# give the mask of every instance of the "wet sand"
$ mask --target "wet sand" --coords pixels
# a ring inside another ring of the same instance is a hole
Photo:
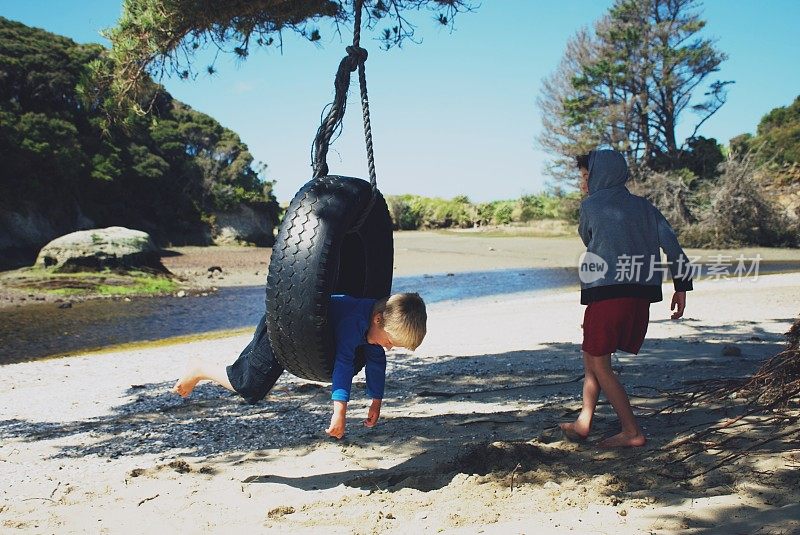
[[[395,232],[394,237],[395,259],[395,276],[402,276],[501,269],[576,267],[580,256],[585,249],[578,236],[556,237],[492,236],[496,231],[481,232],[468,230],[443,232]],[[234,247],[184,247],[171,249],[177,254],[162,258],[164,265],[174,273],[184,276],[196,284],[222,286],[263,284],[268,266],[270,249]],[[700,257],[706,263],[719,255],[737,258],[740,254],[750,259],[759,254],[765,262],[781,262],[800,272],[800,249],[757,248],[751,247],[740,249],[687,249],[687,255]],[[221,275],[211,275],[207,270],[215,266],[223,268]]]

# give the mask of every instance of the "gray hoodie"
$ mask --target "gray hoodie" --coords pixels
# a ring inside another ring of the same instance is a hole
[[[662,301],[661,286],[666,268],[661,263],[660,248],[665,252],[676,291],[693,290],[688,260],[671,227],[659,210],[644,198],[631,194],[625,186],[629,176],[624,156],[613,150],[596,150],[589,154],[589,196],[581,203],[580,212],[579,233],[588,250],[580,265],[582,304],[618,297],[641,297],[653,302]]]

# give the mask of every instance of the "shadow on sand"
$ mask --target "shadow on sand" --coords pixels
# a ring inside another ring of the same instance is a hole
[[[556,424],[574,416],[580,400],[580,348],[573,344],[552,344],[537,350],[422,360],[400,356],[392,361],[386,407],[403,408],[388,412],[380,425],[371,430],[358,426],[353,415],[347,437],[337,444],[363,460],[389,453],[408,460],[384,469],[357,469],[295,477],[259,472],[257,467],[242,483],[279,483],[307,490],[334,488],[338,485],[393,492],[407,487],[429,492],[447,486],[457,474],[478,474],[505,481],[515,473],[518,484],[534,485],[569,478],[589,478],[603,474],[613,474],[619,483],[607,492],[651,496],[657,488],[660,502],[672,504],[715,494],[748,478],[797,485],[799,473],[791,467],[761,475],[748,456],[698,479],[686,477],[710,466],[726,454],[750,444],[733,440],[720,449],[700,452],[683,461],[687,450],[665,451],[664,446],[682,434],[739,414],[742,406],[733,400],[712,406],[692,407],[678,413],[658,413],[672,391],[683,389],[685,379],[722,378],[730,365],[720,354],[720,344],[703,341],[731,337],[729,326],[721,326],[712,333],[706,328],[695,337],[648,341],[640,356],[619,358],[615,365],[651,440],[646,447],[628,451],[601,451],[592,445],[600,436],[616,432],[616,420],[609,405],[599,406],[596,428],[588,443],[577,445],[563,441]],[[323,430],[329,419],[329,389],[317,384],[281,381],[264,403],[249,406],[220,388],[202,384],[187,402],[170,393],[171,382],[131,386],[124,401],[107,416],[72,422],[31,422],[15,418],[0,422],[0,438],[27,441],[58,440],[58,457],[161,455],[163,459],[185,456],[201,457],[206,465],[259,461],[282,455],[295,455],[300,464],[309,448],[325,446]],[[739,324],[735,342],[742,352],[739,373],[751,373],[766,358],[782,350],[782,341],[753,325],[743,331]],[[752,453],[776,455],[798,447],[788,441],[776,440],[753,449]],[[687,357],[689,343],[694,357]],[[361,388],[357,378],[353,392]]]

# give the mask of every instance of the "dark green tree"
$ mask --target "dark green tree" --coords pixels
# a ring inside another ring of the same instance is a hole
[[[761,119],[757,128],[757,135],[743,138],[739,137],[732,139],[731,144],[744,142],[744,148],[755,148],[759,150],[761,161],[771,161],[778,165],[790,165],[800,163],[800,95],[788,106],[779,107],[772,110]]]
[[[196,52],[210,45],[228,51],[243,59],[248,56],[252,47],[281,47],[284,32],[296,32],[311,41],[318,41],[322,34],[319,24],[324,21],[330,23],[332,32],[342,33],[342,26],[352,23],[354,0],[125,0],[118,24],[106,33],[113,45],[111,56],[114,71],[112,77],[99,66],[95,69],[97,78],[106,82],[112,93],[118,96],[120,102],[132,101],[136,103],[142,102],[140,91],[148,73],[159,79],[164,75],[175,75],[186,78],[197,75],[192,63]],[[404,15],[408,11],[426,9],[433,12],[438,23],[448,27],[458,13],[474,9],[471,0],[363,0],[365,25],[372,28],[385,22],[380,37],[384,47],[401,46],[404,41],[415,41],[416,26]],[[213,64],[204,68],[210,74],[217,69]]]
[[[757,134],[766,141],[770,151],[777,158],[780,163],[794,163],[800,161],[800,95],[789,106],[779,107],[772,110],[761,119],[757,129]]]
[[[0,18],[0,162],[0,210],[46,214],[57,228],[70,229],[83,214],[99,226],[120,225],[146,230],[162,243],[202,241],[208,213],[230,209],[243,202],[268,203],[273,219],[277,223],[278,207],[270,187],[253,167],[253,157],[238,135],[211,118],[173,99],[165,90],[147,78],[142,84],[142,94],[152,106],[152,114],[145,116],[128,111],[124,121],[109,123],[104,112],[110,97],[101,87],[93,86],[87,74],[90,66],[103,66],[110,71],[110,62],[99,45],[79,45],[63,37]]]
[[[729,81],[709,80],[727,56],[716,48],[713,41],[699,35],[706,23],[699,16],[699,3],[695,0],[616,0],[609,12],[594,25],[593,31],[581,30],[569,43],[563,60],[557,71],[546,80],[539,102],[545,129],[538,141],[554,155],[553,170],[555,175],[572,176],[573,157],[595,146],[608,145],[626,153],[631,164],[660,170],[680,168],[694,145],[703,144],[696,135],[701,126],[724,104]],[[689,110],[697,115],[691,134],[682,142],[677,138],[676,129],[679,119],[686,122]]]

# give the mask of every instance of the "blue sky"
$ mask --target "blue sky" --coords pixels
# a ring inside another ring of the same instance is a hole
[[[535,101],[543,78],[556,68],[568,39],[582,26],[587,26],[603,14],[612,2],[603,0],[484,0],[477,12],[458,16],[454,32],[436,25],[430,12],[415,16],[422,44],[409,43],[402,49],[382,51],[369,33],[361,42],[370,52],[367,69],[379,187],[387,194],[413,193],[449,197],[463,193],[477,201],[510,198],[543,190],[548,180],[543,169],[547,156],[535,143],[541,124]],[[275,180],[278,199],[286,202],[310,176],[310,147],[323,107],[333,96],[333,76],[346,45],[323,22],[321,47],[287,33],[283,50],[255,50],[244,63],[222,55],[217,62],[218,73],[212,77],[202,74],[195,81],[165,80],[165,86],[176,97],[239,133],[256,159],[268,163],[267,178]],[[800,92],[800,41],[797,37],[800,3],[795,0],[707,0],[703,6],[707,35],[718,39],[718,47],[730,56],[717,78],[737,81],[730,89],[728,102],[699,132],[724,142],[741,132],[753,132],[760,118],[772,108],[789,104]],[[104,42],[98,32],[113,25],[120,14],[121,0],[0,0],[0,15],[67,36],[79,42]],[[332,173],[363,177],[367,176],[357,85],[353,84],[343,134],[331,148],[328,161]],[[196,65],[201,72],[209,59],[201,54]]]

